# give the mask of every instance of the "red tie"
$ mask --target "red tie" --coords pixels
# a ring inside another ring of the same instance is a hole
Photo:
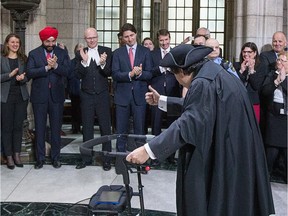
[[[51,54],[48,52],[46,56],[46,60],[47,59],[51,58]]]
[[[129,53],[129,58],[131,66],[132,69],[134,65],[134,61],[133,50],[132,52],[133,48],[131,47],[130,46]]]

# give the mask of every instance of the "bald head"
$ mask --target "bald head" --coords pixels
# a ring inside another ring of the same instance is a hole
[[[84,37],[86,41],[88,47],[91,48],[95,48],[98,44],[98,34],[96,29],[94,28],[87,28],[84,33]]]
[[[287,39],[285,33],[281,31],[278,31],[274,33],[272,39],[272,46],[273,50],[277,53],[284,51],[284,50],[287,45]]]
[[[220,53],[220,50],[219,43],[216,39],[212,38],[210,38],[206,40],[206,46],[211,47],[213,50],[208,56],[209,59],[214,59],[218,57],[219,57]]]

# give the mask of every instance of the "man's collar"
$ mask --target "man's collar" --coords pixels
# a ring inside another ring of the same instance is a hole
[[[96,50],[97,52],[98,48],[98,44],[96,47],[92,48],[88,47],[88,50]]]
[[[165,50],[166,51],[168,52],[166,53],[170,52],[170,47]],[[160,51],[161,49],[161,53],[163,53],[164,50],[161,46]]]

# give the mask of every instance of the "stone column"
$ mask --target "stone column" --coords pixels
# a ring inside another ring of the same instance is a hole
[[[272,36],[275,31],[284,31],[284,23],[283,23],[285,19],[283,15],[284,11],[283,7],[286,0],[277,0],[275,3],[275,0],[245,0],[239,1],[235,1],[234,18],[234,40],[232,44],[234,56],[235,60],[239,61],[239,56],[241,49],[242,45],[246,42],[254,42],[258,46],[259,52],[264,44],[271,44],[272,40]],[[286,21],[287,19],[287,11],[286,13]],[[285,25],[287,26],[287,22]]]

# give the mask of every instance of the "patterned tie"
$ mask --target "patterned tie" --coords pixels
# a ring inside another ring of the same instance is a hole
[[[129,58],[131,66],[132,69],[134,65],[134,61],[133,50],[132,52],[133,48],[131,46],[129,49]]]
[[[47,59],[51,58],[51,54],[48,52],[46,56],[46,60]]]
[[[163,59],[168,52],[167,51],[167,50],[163,50]]]

